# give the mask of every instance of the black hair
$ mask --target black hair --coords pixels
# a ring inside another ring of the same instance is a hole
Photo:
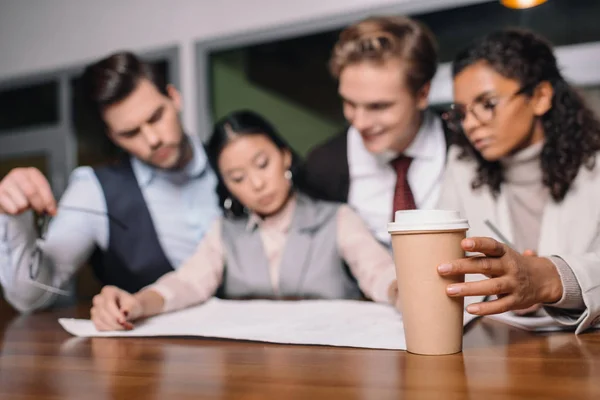
[[[545,137],[545,141],[541,156],[541,165],[543,172],[543,184],[548,188],[553,199],[559,203],[564,198],[582,165],[591,170],[595,167],[596,154],[600,149],[600,124],[577,91],[565,80],[560,71],[551,46],[546,40],[532,32],[518,29],[506,29],[489,34],[458,54],[452,64],[452,73],[454,77],[471,65],[483,62],[505,78],[516,80],[524,87],[532,88],[523,94],[530,96],[539,83],[548,82],[552,85],[554,92],[551,108],[541,118]],[[473,147],[464,135],[460,134],[455,137],[455,143],[459,144],[463,150],[461,157],[474,157],[478,163],[477,175],[472,183],[473,189],[487,185],[495,196],[499,194],[504,175],[499,161],[486,161]]]
[[[290,152],[292,159],[290,170],[292,174],[293,187],[302,190],[302,185],[299,178],[301,176],[302,160],[301,158],[282,137],[271,123],[257,113],[249,110],[238,110],[231,113],[220,119],[215,125],[211,136],[206,146],[207,154],[211,165],[218,177],[217,193],[219,198],[219,203],[224,212],[237,217],[245,215],[244,206],[228,191],[218,167],[218,160],[223,150],[231,141],[240,136],[247,135],[265,135],[282,151],[286,150]],[[229,203],[228,207],[225,203]]]
[[[85,70],[82,76],[82,87],[84,90],[86,99],[90,104],[100,110],[123,100],[133,92],[141,79],[147,79],[154,84],[161,93],[167,94],[167,84],[149,63],[144,62],[131,52],[118,52],[102,59],[88,66]]]

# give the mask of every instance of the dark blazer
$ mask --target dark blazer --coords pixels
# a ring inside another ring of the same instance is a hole
[[[347,150],[347,129],[342,132],[329,139],[325,142],[313,148],[307,156],[302,171],[302,178],[304,190],[314,197],[322,200],[346,203],[348,199],[350,180]]]

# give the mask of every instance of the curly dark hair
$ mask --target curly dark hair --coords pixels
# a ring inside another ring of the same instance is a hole
[[[570,84],[566,82],[559,69],[551,45],[544,39],[530,31],[514,29],[506,29],[489,34],[459,53],[453,62],[452,73],[454,77],[469,66],[483,61],[505,78],[516,80],[525,88],[530,88],[523,94],[531,96],[537,85],[542,82],[548,82],[552,85],[554,92],[551,109],[541,117],[545,137],[545,141],[541,155],[541,165],[543,173],[543,184],[548,188],[554,201],[559,202],[563,200],[582,165],[591,170],[595,166],[596,154],[600,149],[600,124],[577,91]],[[503,180],[503,171],[499,161],[486,161],[469,142],[464,134],[460,133],[453,138],[453,142],[462,148],[461,158],[474,158],[478,164],[477,174],[471,185],[475,189],[488,185],[495,197],[500,193],[500,187]]]

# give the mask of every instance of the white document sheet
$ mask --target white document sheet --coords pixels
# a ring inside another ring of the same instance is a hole
[[[485,318],[493,319],[518,328],[529,331],[538,332],[572,331],[575,331],[576,326],[570,326],[562,325],[549,315],[542,309],[532,316],[520,316],[516,315],[512,312],[506,312],[501,314],[486,316]],[[600,329],[600,324],[591,327],[591,329]]]
[[[406,350],[402,319],[400,315],[392,306],[363,301],[335,300],[274,301],[266,300],[238,301],[217,299],[213,298],[205,304],[184,310],[157,316],[137,323],[132,331],[98,332],[90,320],[72,319],[59,319],[63,328],[73,335],[85,337],[144,337],[159,336],[163,337],[190,336],[244,340],[288,344],[322,345],[364,348]],[[476,317],[465,312],[465,325]]]
[[[520,316],[516,315],[512,312],[507,312],[500,314],[487,316],[486,318],[493,319],[524,330],[539,332],[547,332],[569,330],[575,330],[575,327],[569,327],[560,324],[541,309],[535,316]]]

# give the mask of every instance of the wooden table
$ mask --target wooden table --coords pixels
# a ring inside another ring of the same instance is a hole
[[[82,307],[21,317],[4,310],[0,316],[2,347],[0,362],[0,399],[195,399],[204,398],[227,399],[336,399],[508,399],[600,399],[600,332],[576,336],[571,333],[531,334],[491,321],[477,321],[467,330],[464,353],[458,355],[437,357],[412,355],[405,352],[305,346],[295,346],[187,338],[181,339],[75,338],[63,331],[57,322],[57,317],[88,317],[88,307]]]

